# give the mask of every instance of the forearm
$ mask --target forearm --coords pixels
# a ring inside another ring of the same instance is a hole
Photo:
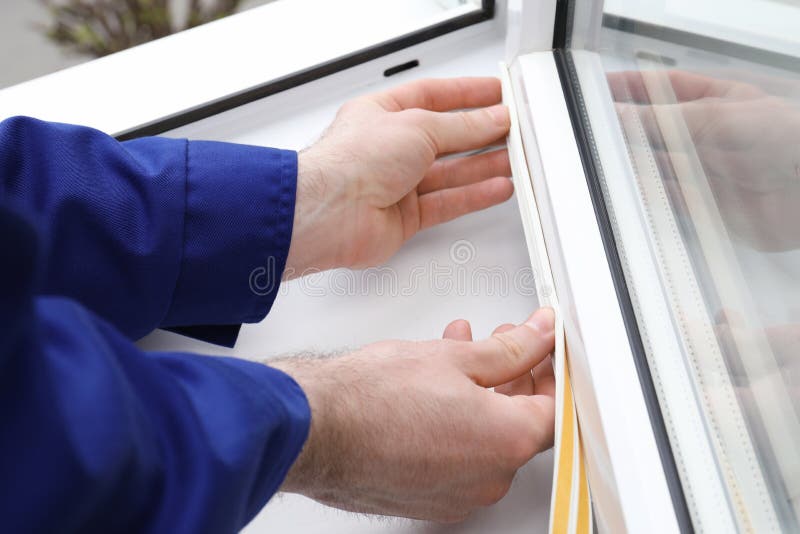
[[[352,511],[448,521],[461,519],[474,508],[494,503],[506,493],[516,470],[538,452],[552,445],[553,425],[552,373],[542,366],[537,388],[542,394],[532,395],[532,383],[520,388],[519,381],[532,380],[530,369],[545,360],[554,342],[553,313],[546,310],[534,316],[525,326],[506,326],[489,340],[473,343],[451,340],[423,342],[388,341],[374,344],[335,358],[304,357],[272,360],[268,363],[294,377],[307,395],[312,416],[309,437],[282,486],[283,491],[299,493],[329,505]],[[501,385],[507,393],[494,392],[486,388]]]
[[[283,371],[300,384],[307,397],[310,411],[312,415],[309,430],[309,438],[288,473],[281,487],[282,491],[304,494],[308,496],[331,492],[342,486],[343,473],[341,467],[350,461],[345,457],[337,455],[337,451],[347,450],[348,445],[342,442],[348,440],[347,410],[343,407],[347,380],[340,380],[340,373],[351,373],[355,371],[346,364],[346,359],[340,356],[318,354],[275,359],[264,362],[270,366]]]

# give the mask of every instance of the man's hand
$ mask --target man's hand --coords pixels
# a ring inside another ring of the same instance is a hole
[[[554,346],[553,311],[543,307],[520,326],[503,325],[487,340],[470,342],[469,324],[462,320],[450,324],[442,341],[414,342],[391,341],[373,344],[343,357],[328,359],[288,359],[268,362],[293,376],[306,392],[313,416],[309,439],[281,489],[303,494],[323,503],[351,511],[446,521],[460,521],[477,507],[493,504],[505,495],[517,470],[536,454],[552,446],[554,427],[554,383],[548,357]],[[535,387],[530,370],[536,366]]]
[[[456,79],[416,81],[384,92],[358,98],[343,105],[332,124],[320,140],[299,155],[298,184],[293,236],[287,263],[287,277],[298,277],[308,268],[363,267],[377,265],[392,256],[404,242],[420,230],[499,203],[509,198],[513,191],[507,150],[456,158],[438,159],[442,156],[479,149],[503,140],[509,128],[508,109],[501,104],[500,82],[494,78],[462,78]]]
[[[667,72],[619,72],[609,74],[609,81],[622,121],[629,114],[636,114],[643,124],[647,143],[656,148],[656,157],[661,164],[670,166],[688,155],[665,150],[656,117],[659,109],[669,107],[680,111],[684,119],[727,226],[758,250],[784,250],[800,247],[800,148],[800,109],[795,101],[771,94],[753,85],[675,70]],[[678,103],[652,101],[647,88],[648,77],[668,77]]]

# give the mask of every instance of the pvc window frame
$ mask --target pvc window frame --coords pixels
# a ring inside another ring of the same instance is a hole
[[[27,115],[50,121],[85,124],[116,136],[121,140],[162,133],[438,37],[492,20],[496,12],[494,0],[481,0],[478,7],[471,3],[449,9],[437,15],[423,17],[407,16],[408,5],[399,0],[384,0],[379,7],[374,0],[285,0],[264,5],[127,50],[0,90],[0,120],[17,115]]]
[[[565,315],[565,326],[579,419],[585,440],[590,483],[600,531],[692,531],[692,523],[658,401],[614,239],[592,151],[594,147],[583,126],[580,94],[574,70],[569,67],[569,47],[593,48],[602,22],[602,2],[561,0],[541,3],[511,2],[506,60],[510,65],[515,97],[524,111],[520,120],[523,142],[547,244],[558,293]],[[537,34],[543,12],[553,14],[553,29],[548,40],[529,37]]]

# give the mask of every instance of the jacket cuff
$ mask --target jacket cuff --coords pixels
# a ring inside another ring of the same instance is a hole
[[[242,527],[254,517],[280,488],[292,466],[300,454],[309,436],[312,414],[306,394],[298,383],[289,375],[280,370],[261,363],[236,358],[220,357],[211,357],[218,362],[235,369],[246,375],[248,379],[239,381],[237,389],[241,396],[251,398],[257,407],[261,419],[251,421],[252,431],[265,436],[260,440],[263,446],[260,466],[252,476],[256,477],[251,496],[245,511],[245,521]]]
[[[291,240],[295,203],[297,172],[297,152],[218,142],[195,141],[187,142],[186,173],[186,196],[182,263],[169,310],[161,326],[185,331],[194,337],[231,344],[235,340],[236,324],[261,321],[269,311],[278,292]],[[218,340],[222,324],[227,334]],[[204,326],[208,327],[208,336],[204,335]]]

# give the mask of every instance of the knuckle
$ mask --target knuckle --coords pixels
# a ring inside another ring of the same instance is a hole
[[[406,121],[414,125],[418,126],[422,126],[426,124],[429,115],[427,111],[417,108],[411,108],[399,112],[399,115]]]
[[[516,339],[508,333],[499,333],[492,336],[502,345],[502,351],[511,362],[512,363],[516,363],[524,359],[526,352],[524,348],[517,339]]]
[[[456,165],[457,160],[451,159],[440,160],[440,165],[441,179],[445,188],[449,184],[453,184],[457,177],[457,173],[458,169]]]
[[[463,342],[458,346],[459,354],[462,359],[467,361],[471,365],[481,366],[480,364],[484,363],[487,358],[486,350],[483,350],[479,344],[480,342]]]
[[[337,113],[338,116],[350,114],[358,110],[362,106],[362,102],[360,98],[356,98],[347,101],[341,105]]]
[[[398,113],[400,121],[405,127],[415,130],[422,136],[423,140],[433,148],[435,153],[438,151],[438,146],[437,129],[435,125],[435,116],[431,115],[428,111],[421,109],[414,108],[404,110]]]
[[[467,130],[473,130],[477,129],[477,125],[475,119],[474,114],[468,111],[460,111],[456,113],[460,119],[464,128]]]
[[[432,78],[425,78],[411,83],[412,90],[417,94],[420,100],[420,105],[424,108],[431,108],[433,105],[432,96],[431,98],[432,92],[428,89],[436,83],[436,80]]]

